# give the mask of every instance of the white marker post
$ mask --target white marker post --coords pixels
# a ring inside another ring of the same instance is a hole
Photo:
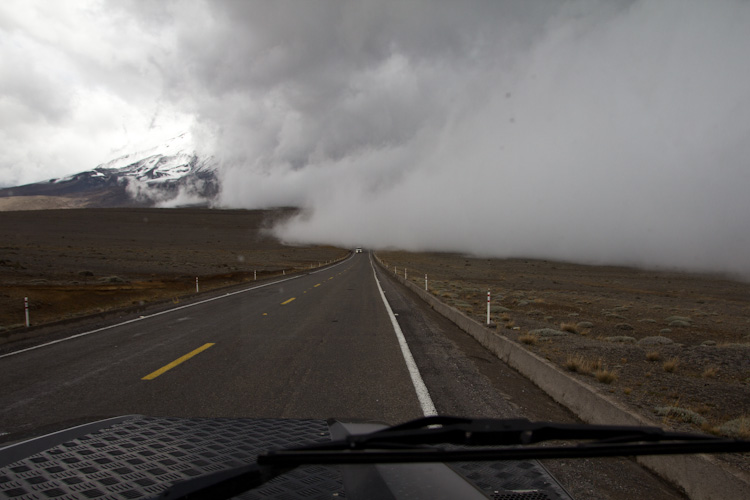
[[[487,324],[489,327],[490,323],[490,290],[488,290],[487,295]]]
[[[404,271],[404,279],[407,280],[407,268],[405,268]]]
[[[285,271],[286,270],[282,269],[282,275],[285,275]]]
[[[428,281],[427,274],[425,274],[425,291],[429,290],[428,289]]]
[[[195,279],[196,289],[196,293],[199,293],[199,280],[197,276]]]
[[[30,326],[29,305],[28,301],[28,297],[25,297],[24,300],[25,320],[26,327]]]

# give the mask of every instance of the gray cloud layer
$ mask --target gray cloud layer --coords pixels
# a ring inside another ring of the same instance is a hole
[[[542,2],[438,2],[425,0],[380,2],[112,2],[107,15],[125,21],[136,43],[114,74],[131,74],[129,82],[100,84],[126,102],[158,103],[197,122],[193,133],[222,156],[223,206],[252,208],[273,205],[299,205],[309,211],[276,231],[286,240],[460,251],[499,256],[524,256],[750,273],[750,143],[750,57],[750,4],[737,0],[596,1]],[[67,114],[65,96],[57,103],[43,87],[36,99],[53,120]],[[110,73],[91,70],[103,80]]]

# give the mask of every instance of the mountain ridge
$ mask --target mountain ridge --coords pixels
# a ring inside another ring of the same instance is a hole
[[[189,134],[184,133],[156,147],[124,155],[99,165],[92,169],[60,178],[0,189],[0,210],[68,208],[153,207],[169,207],[202,205],[211,206],[219,192],[218,166],[214,157],[199,155],[193,146]]]

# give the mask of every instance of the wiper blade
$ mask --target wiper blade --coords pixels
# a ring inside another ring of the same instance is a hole
[[[750,451],[750,442],[690,433],[665,431],[657,427],[568,424],[534,422],[524,419],[474,419],[440,416],[433,416],[412,421],[364,435],[353,435],[341,440],[292,449],[273,451],[258,457],[258,464],[273,466],[293,466],[303,464],[337,464],[403,462],[436,462],[591,457],[694,453],[744,452]],[[531,447],[508,447],[551,441],[565,441],[586,439],[583,443],[561,446]],[[503,448],[479,449],[451,449],[428,445],[491,446],[504,446]]]

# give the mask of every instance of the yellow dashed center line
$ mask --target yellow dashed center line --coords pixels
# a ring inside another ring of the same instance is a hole
[[[318,287],[322,284],[321,283],[317,283],[319,284],[314,285],[314,287]]]
[[[142,380],[152,380],[161,375],[167,371],[177,366],[214,345],[214,343],[208,343],[181,357],[159,369],[142,378]]]
[[[295,300],[297,298],[293,297],[281,303],[281,305],[285,305]]]

